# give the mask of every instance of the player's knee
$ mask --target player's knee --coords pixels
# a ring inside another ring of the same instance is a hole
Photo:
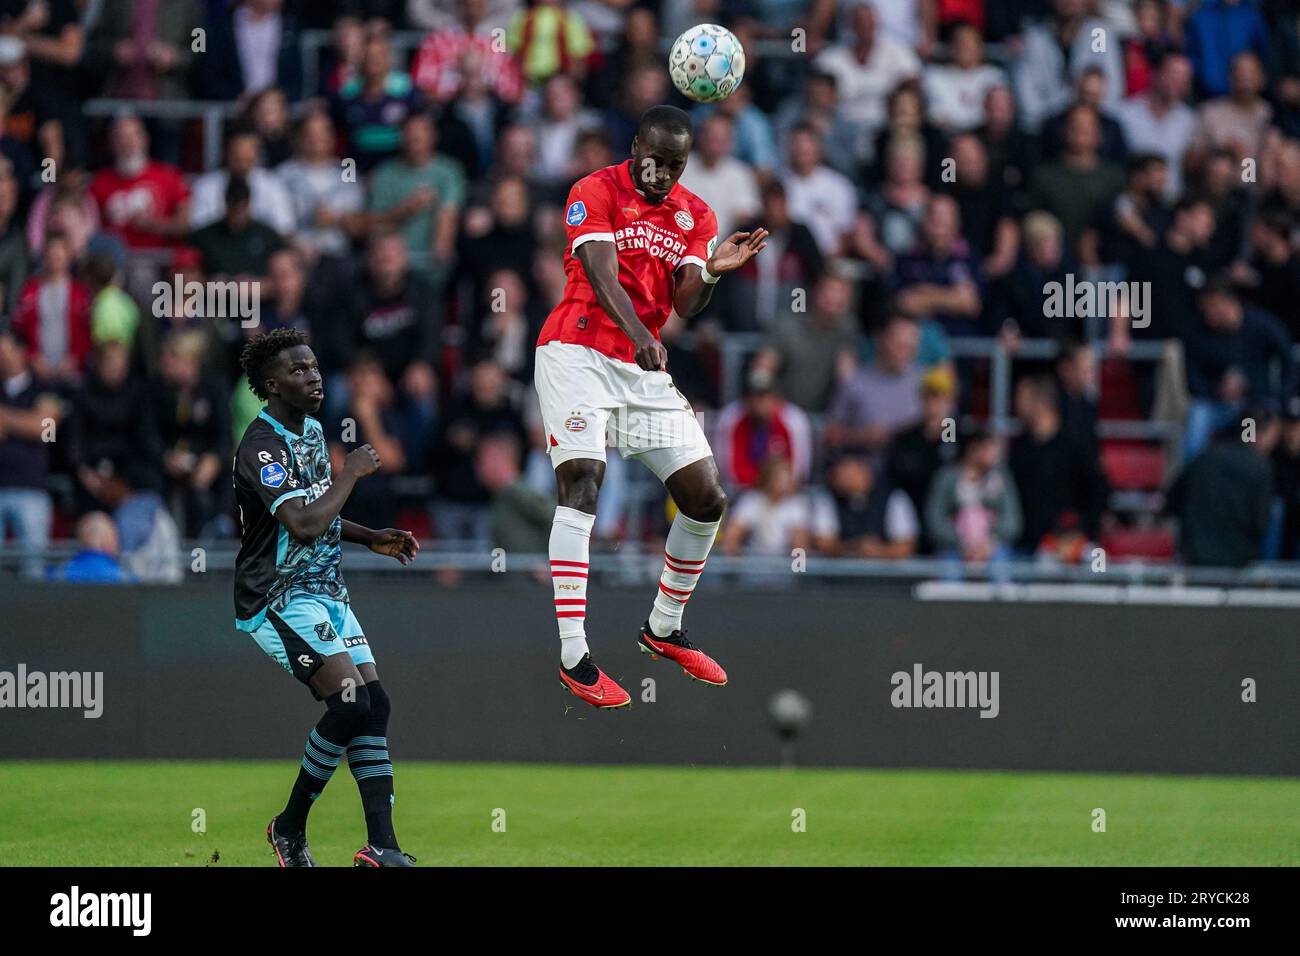
[[[391,712],[391,703],[388,696],[380,684],[376,681],[367,684],[366,689],[369,694],[370,705],[369,710],[369,718],[372,724],[386,724]]]
[[[338,693],[328,698],[326,702],[327,709],[339,717],[352,722],[358,722],[366,720],[369,716],[371,711],[371,698],[365,684],[353,686],[348,686]]]
[[[689,509],[683,508],[688,517],[698,521],[707,522],[712,522],[720,520],[724,513],[728,502],[727,496],[721,485],[716,484],[701,491],[691,504]]]
[[[590,513],[595,513],[599,490],[598,472],[594,469],[584,469],[573,475],[566,481],[561,489],[559,505]]]

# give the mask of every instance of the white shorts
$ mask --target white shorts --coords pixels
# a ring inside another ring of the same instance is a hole
[[[552,467],[577,457],[606,461],[606,446],[616,447],[623,458],[641,460],[662,482],[680,468],[713,455],[710,445],[688,401],[675,387],[668,372],[643,370],[637,365],[616,360],[586,346],[552,341],[536,349],[535,379]]]

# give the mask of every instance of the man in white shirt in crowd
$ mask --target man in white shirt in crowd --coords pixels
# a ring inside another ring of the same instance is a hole
[[[761,203],[756,176],[749,165],[732,155],[735,140],[734,121],[725,113],[712,113],[698,126],[695,147],[679,182],[713,207],[717,219],[718,235],[725,237],[733,231],[736,223],[758,215]]]
[[[857,210],[857,195],[852,183],[848,178],[824,164],[820,137],[809,125],[799,125],[793,130],[790,137],[789,167],[781,177],[785,185],[789,211],[793,220],[803,222],[813,234],[823,255],[833,256],[838,254],[845,236],[854,226]]]
[[[852,9],[853,35],[848,42],[831,46],[816,56],[813,62],[814,69],[833,75],[836,79],[842,113],[858,129],[860,158],[868,159],[875,134],[886,121],[886,100],[892,90],[903,80],[920,76],[921,62],[912,48],[882,35],[878,28],[878,16],[874,4],[864,3]]]
[[[251,214],[253,219],[265,223],[282,236],[292,235],[296,224],[293,202],[287,189],[277,174],[262,167],[260,139],[255,131],[246,128],[235,131],[226,141],[226,167],[204,174],[194,182],[191,194],[191,226],[195,231],[224,217],[226,188],[232,175],[243,178],[248,182],[251,193]]]

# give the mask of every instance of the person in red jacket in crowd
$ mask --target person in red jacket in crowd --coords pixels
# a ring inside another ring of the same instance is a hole
[[[91,347],[90,324],[91,294],[87,287],[72,275],[72,253],[69,238],[59,231],[50,231],[46,236],[40,272],[26,283],[20,293],[14,312],[13,325],[26,341],[34,375],[43,384],[74,385],[80,381],[86,359]]]

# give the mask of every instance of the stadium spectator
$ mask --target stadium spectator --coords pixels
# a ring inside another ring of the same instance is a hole
[[[292,233],[296,222],[293,202],[285,184],[276,173],[262,166],[262,145],[258,134],[250,128],[244,127],[233,132],[226,140],[224,168],[203,175],[194,181],[190,207],[190,219],[193,229],[198,230],[220,220],[226,211],[226,195],[229,184],[236,179],[245,181],[251,193],[251,212],[254,219],[265,224],[283,237]]]
[[[680,181],[682,186],[692,191],[710,205],[716,214],[718,235],[724,237],[732,234],[738,221],[749,221],[759,212],[760,200],[757,177],[749,166],[732,155],[734,144],[734,123],[729,115],[714,112],[699,124],[692,153]]]
[[[774,175],[780,163],[781,154],[769,116],[753,102],[753,90],[743,83],[730,96],[716,104],[703,104],[696,108],[694,115],[701,121],[710,116],[720,113],[731,118],[735,128],[735,141],[734,156],[754,168],[762,182]]]
[[[30,62],[30,79],[48,109],[59,121],[57,137],[49,142],[55,149],[46,148],[45,154],[61,166],[69,155],[79,156],[85,153],[84,123],[78,101],[78,78],[76,68],[82,58],[85,47],[85,35],[80,22],[80,13],[74,0],[45,0],[35,3],[28,0],[4,0],[0,5],[0,34],[20,41]]]
[[[896,433],[921,419],[920,383],[925,373],[917,358],[920,342],[920,331],[916,321],[902,314],[893,314],[876,334],[875,358],[871,363],[860,368],[839,384],[826,415],[825,442],[830,449],[845,448],[875,453],[883,449]]]
[[[20,554],[19,570],[25,577],[39,577],[43,572],[42,552],[48,547],[52,526],[53,509],[49,491],[50,443],[44,440],[62,419],[62,403],[35,379],[30,368],[26,343],[20,333],[7,326],[0,326],[0,549],[5,549],[5,537],[9,535]]]
[[[574,180],[574,152],[578,137],[584,130],[600,128],[601,123],[600,114],[584,106],[580,89],[571,77],[564,74],[557,74],[547,80],[542,90],[540,110],[530,123],[538,145],[538,177],[553,187],[567,188]]]
[[[1097,354],[1091,346],[1078,339],[1064,339],[1060,344],[1060,350],[1055,365],[1055,373],[1061,392],[1062,428],[1069,434],[1072,441],[1080,446],[1091,446],[1091,457],[1099,457],[1099,441],[1097,431],[1099,416],[1096,398],[1098,371]]]
[[[1068,107],[1072,99],[1073,81],[1090,66],[1100,67],[1105,77],[1105,105],[1112,108],[1124,93],[1123,61],[1117,44],[1096,44],[1095,37],[1108,35],[1103,21],[1089,15],[1089,4],[1084,0],[1053,0],[1051,13],[1045,21],[1029,23],[1023,31],[1021,49],[1013,64],[1013,79],[1022,122],[1028,131],[1037,133],[1045,120]]]
[[[475,457],[475,470],[479,481],[491,494],[489,518],[489,542],[493,548],[503,548],[507,554],[546,554],[555,508],[554,496],[541,493],[529,485],[521,475],[519,438],[509,433],[491,433],[479,442]]]
[[[22,39],[0,34],[0,89],[6,94],[0,97],[0,152],[13,166],[21,188],[20,203],[24,208],[29,200],[28,192],[38,159],[48,157],[57,160],[61,157],[63,132],[56,106],[38,89],[30,84],[30,68]]]
[[[834,76],[839,93],[842,114],[857,130],[859,159],[869,159],[870,146],[875,134],[886,122],[886,99],[900,82],[921,75],[921,64],[914,51],[905,45],[882,35],[878,27],[878,14],[873,4],[863,3],[852,7],[852,36],[845,42],[828,47],[813,59],[814,69]]]
[[[806,413],[780,395],[775,377],[770,370],[759,365],[751,369],[746,379],[744,397],[727,404],[719,413],[712,442],[719,470],[726,485],[732,488],[751,488],[757,485],[765,465],[772,459],[781,458],[790,461],[796,482],[806,482],[811,474],[813,452],[811,423]]]
[[[1245,441],[1240,430],[1227,434],[1188,462],[1172,484],[1167,497],[1167,510],[1180,518],[1179,553],[1187,564],[1228,568],[1243,567],[1261,557],[1265,539],[1274,518],[1275,483],[1271,456],[1279,441],[1282,428],[1275,414],[1263,409],[1249,409],[1246,417],[1254,422],[1253,440]]]
[[[12,311],[26,282],[28,273],[28,249],[21,220],[18,216],[19,185],[13,171],[12,163],[0,157],[0,307],[6,315]]]
[[[1037,137],[1025,131],[1020,125],[1016,102],[1010,86],[998,86],[989,90],[985,99],[985,123],[976,130],[988,154],[991,181],[1001,184],[1016,196],[1023,195],[1028,187],[1030,175],[1037,164],[1039,147]]]
[[[1292,341],[1278,320],[1241,301],[1226,276],[1210,280],[1198,295],[1202,322],[1186,340],[1187,387],[1192,397],[1183,443],[1184,461],[1190,461],[1208,444],[1214,432],[1235,424],[1246,404],[1271,404],[1276,409],[1295,392],[1296,376],[1291,353]]]
[[[437,153],[437,130],[428,114],[412,113],[405,118],[402,127],[402,151],[399,157],[381,164],[373,173],[370,186],[369,208],[372,227],[379,230],[397,230],[404,239],[411,271],[440,285],[446,281],[456,245],[460,211],[465,202],[464,175],[458,163]]]
[[[860,167],[858,156],[858,131],[842,114],[836,76],[814,70],[807,76],[803,93],[790,93],[784,100],[775,117],[775,131],[779,142],[788,142],[794,129],[801,124],[811,125],[823,144],[825,161],[831,168],[845,175],[854,175]]]
[[[809,126],[799,126],[793,132],[790,139],[788,168],[781,174],[791,217],[805,224],[811,231],[823,256],[833,256],[839,252],[847,234],[854,226],[854,211],[857,205],[854,187],[848,178],[824,164],[821,143],[815,131]]]
[[[913,426],[898,433],[890,443],[887,454],[885,476],[888,483],[908,496],[917,514],[923,513],[930,483],[940,468],[954,461],[958,453],[956,415],[957,380],[949,368],[939,367],[928,371],[921,383],[921,420]],[[922,534],[921,547],[924,553],[929,551],[929,540]]]
[[[27,233],[28,247],[36,254],[43,248],[46,231],[52,224],[66,233],[75,228],[79,236],[73,243],[75,249],[83,251],[87,242],[100,228],[98,207],[87,191],[88,180],[84,169],[73,167],[62,170],[54,182],[48,185],[37,194],[28,212]],[[66,203],[75,207],[75,212],[59,214],[56,208]],[[80,259],[80,253],[74,253],[74,259]]]
[[[1023,528],[1015,549],[1026,556],[1050,549],[1059,557],[1077,562],[1086,554],[1085,543],[1098,541],[1109,488],[1096,453],[1095,442],[1078,443],[1073,432],[1066,428],[1060,406],[1059,390],[1054,381],[1044,374],[1022,378],[1015,389],[1014,411],[1023,429],[1009,448],[1008,464],[1017,488],[1022,490]]]
[[[892,151],[892,144],[902,140],[919,141],[922,148],[923,180],[930,185],[939,183],[944,177],[944,161],[947,157],[948,135],[932,124],[926,114],[925,100],[920,83],[915,80],[906,80],[890,93],[887,103],[887,124],[876,134],[871,162],[864,166],[862,175],[869,182],[880,182],[887,174],[887,158]]]
[[[203,21],[200,0],[101,0],[98,16],[88,37],[82,68],[84,73],[101,79],[103,95],[119,99],[175,101],[188,98],[190,73],[196,58],[192,33]]]
[[[509,375],[523,384],[531,381],[536,337],[542,321],[531,319],[528,311],[529,299],[528,292],[521,276],[513,270],[499,268],[487,276],[487,286],[491,290],[486,311],[480,314],[469,329],[468,344],[470,354],[488,354]]]
[[[1007,79],[1003,70],[986,62],[982,36],[978,28],[969,22],[957,22],[949,32],[950,64],[929,64],[924,69],[923,84],[929,118],[937,125],[950,132],[965,132],[979,127],[985,120],[984,108],[987,94],[993,87],[1006,84]]]
[[[278,167],[275,172],[286,188],[292,203],[293,225],[288,234],[294,244],[313,260],[321,256],[342,257],[349,251],[350,241],[365,231],[365,191],[355,178],[343,176],[343,166],[334,153],[334,128],[328,114],[322,110],[313,110],[299,121],[295,156]]]
[[[190,229],[190,191],[179,169],[150,159],[148,135],[142,122],[134,116],[124,115],[113,120],[110,135],[110,146],[113,157],[113,166],[100,169],[91,180],[90,193],[97,203],[104,227],[119,237],[132,250],[174,246]]]
[[[937,553],[945,559],[991,565],[993,570],[1010,558],[1012,545],[1020,537],[1022,524],[1019,496],[1011,476],[1003,464],[999,440],[990,433],[977,431],[964,438],[959,461],[944,466],[937,472],[928,491],[924,513],[927,532]]]
[[[645,110],[664,101],[668,93],[668,82],[663,71],[657,63],[634,67],[623,73],[617,96],[611,105],[604,111],[603,118],[608,141],[622,156],[636,134],[640,117]]]
[[[1156,154],[1137,154],[1128,163],[1126,189],[1110,202],[1098,207],[1092,222],[1086,226],[1081,238],[1079,251],[1081,263],[1089,267],[1107,267],[1110,274],[1122,273],[1124,264],[1132,262],[1143,253],[1152,249],[1169,224],[1169,212],[1163,201],[1167,179],[1167,167],[1163,158]]]
[[[296,101],[302,97],[302,59],[296,20],[284,12],[284,0],[243,0],[227,15],[219,15],[207,20],[208,50],[199,60],[199,86],[205,98],[217,100],[236,100],[274,86],[283,89],[290,100]]]
[[[948,335],[955,336],[980,334],[983,303],[979,266],[962,238],[959,207],[951,196],[935,195],[928,202],[917,247],[896,260],[891,281],[897,307],[911,317],[936,320]]]
[[[331,45],[322,51],[319,88],[317,92],[326,99],[333,100],[345,85],[360,74],[365,49],[366,29],[358,16],[345,13],[335,20],[331,27]],[[441,2],[441,0],[429,0],[429,2]]]
[[[162,467],[166,478],[165,493],[176,509],[185,537],[201,537],[214,519],[230,510],[226,471],[232,453],[228,390],[204,372],[206,340],[200,331],[172,332],[161,346],[161,374],[153,389],[154,418],[158,425],[162,452]]]
[[[1219,97],[1204,102],[1197,111],[1197,128],[1189,149],[1192,155],[1187,162],[1194,167],[1211,149],[1227,149],[1239,165],[1243,159],[1260,157],[1266,131],[1272,118],[1272,108],[1264,98],[1267,78],[1259,58],[1249,52],[1241,52],[1232,60],[1231,89]]]
[[[47,235],[39,272],[23,286],[14,313],[14,326],[27,342],[34,372],[38,380],[45,384],[71,386],[80,381],[91,345],[89,309],[91,296],[85,285],[72,274],[72,255],[69,241],[62,233],[52,232]]]
[[[1177,99],[1181,102],[1189,92],[1192,77],[1191,64],[1179,51],[1179,46],[1171,30],[1172,20],[1164,0],[1137,0],[1133,5],[1135,33],[1124,39],[1124,51],[1126,94],[1131,98],[1139,96],[1159,81],[1157,77],[1168,59],[1177,58],[1185,64],[1189,86],[1186,92]],[[1138,146],[1130,139],[1130,147],[1146,150],[1148,145]]]
[[[481,53],[476,49],[467,49],[462,56],[462,71],[467,79],[454,101],[433,107],[438,131],[439,151],[460,164],[467,178],[477,178],[493,164],[499,132],[516,115],[516,108],[493,93],[485,81]]]
[[[1184,103],[1192,87],[1192,70],[1189,59],[1180,54],[1171,52],[1160,61],[1153,80],[1144,92],[1127,98],[1115,108],[1114,115],[1121,126],[1127,147],[1135,154],[1153,153],[1164,157],[1167,167],[1166,198],[1174,198],[1182,194],[1184,157],[1196,136],[1197,120],[1194,111]]]
[[[430,284],[409,269],[405,243],[399,233],[381,232],[371,240],[367,257],[367,267],[360,281],[355,284],[348,310],[349,323],[340,330],[340,345],[334,354],[348,357],[354,349],[366,348],[375,351],[388,378],[395,383],[401,395],[422,410],[427,423],[431,423],[436,399],[436,368],[441,341],[441,313]]]
[[[826,553],[835,551],[837,527],[834,508],[825,497],[802,490],[791,461],[775,454],[763,464],[756,486],[742,492],[729,510],[727,520],[722,530],[720,544],[723,552],[730,555],[769,556],[790,556],[793,549],[811,550]]]
[[[442,417],[433,449],[432,461],[436,490],[433,508],[434,523],[440,537],[463,542],[476,547],[485,547],[489,541],[491,514],[491,494],[476,472],[476,456],[479,443],[487,434],[504,433],[517,438],[519,450],[525,446],[527,436],[523,419],[511,397],[508,378],[500,367],[489,358],[480,358],[470,370],[468,391],[452,399]]]
[[[523,179],[507,174],[494,183],[489,208],[475,207],[468,211],[459,237],[461,245],[457,255],[457,274],[465,280],[458,292],[464,315],[468,316],[472,338],[478,318],[491,308],[495,288],[488,280],[491,273],[499,269],[507,269],[528,282],[530,293],[535,283],[530,281],[537,249],[537,241],[530,227],[528,188]]]
[[[51,567],[47,574],[48,580],[72,583],[95,584],[122,584],[135,583],[135,579],[119,562],[120,547],[117,531],[112,519],[102,511],[93,511],[78,520],[75,533],[79,549],[73,557],[59,567]]]
[[[509,50],[517,55],[528,82],[539,83],[557,73],[564,73],[580,80],[585,75],[588,60],[595,50],[595,42],[587,22],[563,0],[538,0],[515,13],[507,29],[506,39]]]
[[[954,138],[951,145],[953,165],[953,183],[939,187],[957,202],[962,234],[969,244],[971,253],[979,257],[981,271],[990,280],[1001,279],[1015,266],[1019,237],[1013,198],[1005,187],[991,178],[987,153],[980,139],[975,134],[965,133]]]
[[[1072,107],[1079,105],[1089,106],[1095,111],[1100,124],[1101,137],[1098,152],[1102,161],[1122,168],[1127,161],[1128,151],[1122,125],[1107,112],[1106,75],[1099,67],[1094,65],[1086,68],[1076,79],[1076,94],[1072,105],[1044,120],[1039,138],[1041,159],[1045,161],[1057,160],[1066,149],[1067,127]]]
[[[761,226],[769,230],[764,256],[753,258],[732,276],[729,284],[714,294],[728,330],[772,329],[777,320],[795,300],[795,296],[803,297],[823,277],[825,259],[810,229],[803,222],[792,219],[785,188],[778,180],[763,184],[761,191],[762,209],[756,217],[736,223],[739,230],[750,231]]]
[[[1139,256],[1132,265],[1129,278],[1150,283],[1151,289],[1160,289],[1160,294],[1152,297],[1150,323],[1146,326],[1133,329],[1138,338],[1180,338],[1192,330],[1197,312],[1196,295],[1211,267],[1209,245],[1215,230],[1214,210],[1205,199],[1192,197],[1181,200],[1172,210],[1170,224],[1155,248]]]
[[[1237,57],[1243,52],[1252,51],[1259,59],[1268,59],[1271,47],[1266,21],[1254,3],[1245,3],[1240,0],[1204,0],[1184,25],[1184,41],[1186,51],[1193,64],[1200,93],[1206,97],[1223,96],[1229,92],[1231,74]]]
[[[365,484],[373,487],[358,486],[348,503],[349,519],[373,527],[386,527],[396,518],[394,477],[406,472],[410,461],[417,460],[424,436],[413,433],[420,427],[420,416],[411,416],[373,353],[363,350],[351,355],[347,370],[347,406],[337,418],[332,418],[326,431],[332,461],[336,468],[341,468],[347,453],[363,444],[370,444],[380,456],[380,471]]]
[[[293,153],[293,133],[288,102],[283,91],[276,87],[268,87],[248,99],[238,123],[254,131],[260,140],[263,161],[267,168],[276,167],[287,161]]]
[[[235,278],[244,281],[258,281],[266,275],[270,255],[283,245],[279,231],[269,224],[254,217],[251,186],[244,178],[235,175],[226,182],[220,218],[192,233],[187,241],[201,253],[204,271],[212,278]]]
[[[893,269],[893,257],[910,251],[916,244],[919,230],[931,193],[924,181],[925,148],[920,136],[913,135],[894,139],[884,160],[885,178],[882,189],[866,196],[865,211],[870,220],[872,232],[871,240],[855,235],[852,241],[856,251],[860,251],[880,271],[887,275]],[[855,225],[855,232],[862,223],[860,216]]]
[[[108,341],[96,346],[93,366],[81,388],[74,392],[66,428],[68,461],[79,484],[79,499],[83,506],[98,500],[102,482],[97,469],[102,461],[152,463],[161,461],[161,447],[148,384],[130,376],[130,353],[122,342]],[[161,479],[151,473],[150,480]]]
[[[104,459],[96,469],[97,481],[96,498],[111,511],[119,543],[121,562],[134,582],[180,584],[182,576],[179,527],[167,510],[145,463],[120,459]]]
[[[134,300],[119,285],[119,275],[116,263],[109,254],[96,253],[86,257],[80,272],[90,298],[89,309],[90,337],[93,344],[111,340],[123,342],[130,348],[134,346],[141,323],[140,311]]]
[[[778,375],[782,394],[805,411],[816,414],[826,410],[839,377],[846,364],[851,367],[857,351],[858,328],[852,309],[852,283],[839,275],[829,274],[822,278],[812,290],[810,307],[789,311],[775,325],[775,330],[763,353],[764,360]]]
[[[843,556],[894,560],[912,557],[916,552],[920,531],[920,523],[911,500],[906,493],[891,486],[882,469],[873,464],[869,456],[849,452],[834,459],[827,467],[827,483],[834,502],[837,522],[837,538],[834,553]]]
[[[418,3],[422,10],[411,18],[417,25],[431,29],[415,53],[411,71],[415,86],[433,101],[444,103],[451,101],[461,92],[469,78],[462,68],[467,50],[479,54],[472,62],[481,70],[481,76],[492,93],[509,103],[517,102],[525,89],[518,59],[502,55],[505,51],[498,46],[492,31],[504,28],[509,13],[517,5],[511,0],[457,0],[456,3]],[[437,22],[444,19],[448,20],[435,28],[430,21]],[[443,8],[433,15],[434,6]]]
[[[1252,250],[1250,281],[1245,294],[1249,300],[1285,324],[1292,341],[1300,340],[1300,316],[1297,312],[1297,306],[1300,302],[1300,259],[1291,242],[1295,222],[1286,210],[1275,208],[1263,208],[1251,223],[1250,243]]]
[[[1118,167],[1104,161],[1099,152],[1101,129],[1100,118],[1096,109],[1086,105],[1078,105],[1070,108],[1065,130],[1065,149],[1060,159],[1039,165],[1030,181],[1029,196],[1032,206],[1052,213],[1061,222],[1066,248],[1078,255],[1078,243],[1084,229],[1098,207],[1114,198],[1124,187],[1124,174]]]
[[[355,160],[357,173],[366,175],[380,163],[395,156],[401,146],[401,133],[406,117],[425,108],[425,99],[414,86],[408,73],[394,68],[391,38],[386,32],[372,31],[365,38],[363,55],[357,74],[342,85],[333,100],[335,125],[344,133],[345,157]]]

